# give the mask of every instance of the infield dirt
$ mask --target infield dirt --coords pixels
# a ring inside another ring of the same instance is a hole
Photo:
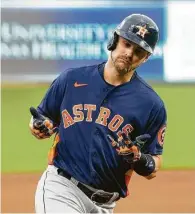
[[[129,185],[130,195],[126,198],[119,201],[115,209],[115,213],[142,213],[140,212],[149,213],[190,213],[195,212],[195,170],[175,170],[171,171],[162,171],[158,172],[158,176],[152,180],[148,180],[144,178],[134,174]],[[42,174],[2,174],[1,177],[2,193],[1,202],[2,208],[1,213],[34,213],[34,195],[37,183],[41,175]]]

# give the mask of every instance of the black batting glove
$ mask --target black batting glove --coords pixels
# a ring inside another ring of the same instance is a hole
[[[29,125],[31,133],[36,137],[36,138],[41,139],[49,138],[53,133],[57,131],[56,127],[53,127],[53,122],[48,118],[47,118],[39,113],[34,107],[31,107],[30,110],[32,117]]]
[[[144,134],[136,137],[135,141],[132,141],[131,138],[124,133],[122,133],[120,137],[116,140],[112,137],[109,135],[107,136],[109,140],[110,140],[112,145],[116,150],[118,154],[119,155],[123,156],[124,160],[125,160],[129,163],[133,163],[139,160],[141,156],[141,149],[145,144],[151,137],[149,134]]]

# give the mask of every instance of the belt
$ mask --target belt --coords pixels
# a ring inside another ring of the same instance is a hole
[[[70,174],[65,171],[61,169],[59,169],[57,170],[59,175],[64,177],[73,182],[85,195],[93,201],[99,204],[102,204],[111,203],[120,199],[119,193],[115,192],[109,193],[111,192],[106,192],[102,190],[94,190],[94,188],[89,187],[83,184],[72,177],[71,176]]]

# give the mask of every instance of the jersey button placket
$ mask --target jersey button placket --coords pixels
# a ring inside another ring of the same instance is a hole
[[[104,104],[108,103],[108,96],[110,90],[112,90],[108,87],[106,87],[102,89],[103,93],[104,93],[104,97],[102,101],[103,105]]]
[[[103,103],[107,103],[109,101],[105,98],[103,101]]]
[[[95,181],[96,177],[96,172],[94,171],[92,171],[91,174]]]
[[[96,151],[93,151],[92,154],[93,163],[95,161],[96,163],[97,155]],[[98,179],[96,178],[97,174],[96,176],[96,171],[93,169],[91,173],[92,176],[94,180]]]

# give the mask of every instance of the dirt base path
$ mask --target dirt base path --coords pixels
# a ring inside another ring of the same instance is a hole
[[[125,199],[121,199],[117,204],[115,211],[115,213],[121,213],[144,212],[151,213],[156,212],[173,213],[184,213],[195,212],[195,170],[187,170],[183,171],[160,171],[157,177],[152,180],[147,180],[144,178],[137,175],[133,176],[129,186],[130,192],[131,195]],[[34,194],[36,187],[37,182],[41,174],[6,174],[2,176],[2,197],[1,202],[2,208],[1,213],[34,213]]]

